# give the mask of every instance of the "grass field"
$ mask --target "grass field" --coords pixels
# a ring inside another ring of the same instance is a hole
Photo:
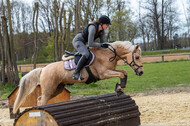
[[[125,91],[126,92],[137,92],[155,89],[156,88],[172,87],[181,86],[190,86],[190,61],[186,60],[187,61],[179,61],[151,63],[145,63],[143,64],[144,68],[144,74],[140,77],[135,75],[135,74],[132,69],[128,66],[118,66],[117,69],[122,69],[127,70],[128,74],[128,78],[127,87]],[[75,84],[71,86],[65,86],[71,91],[71,95],[94,95],[103,94],[107,93],[114,92],[115,84],[121,80],[118,78],[112,78],[87,85],[85,84]],[[15,87],[8,84],[7,84],[3,86],[0,86],[0,98],[7,98],[7,97]]]
[[[154,63],[151,63],[143,64],[144,68],[144,74],[140,77],[135,75],[135,74],[132,69],[128,66],[119,66],[116,68],[120,69],[124,69],[128,71],[128,78],[127,87],[125,91],[126,92],[136,92],[150,90],[157,88],[169,87],[184,86],[190,86],[190,61],[177,61],[175,62]],[[83,95],[93,95],[109,93],[114,91],[115,85],[120,80],[117,78],[111,78],[113,79],[109,79],[97,82],[89,85],[81,84],[76,84],[72,86],[67,86],[67,87],[72,93],[72,95],[78,94]]]
[[[142,52],[142,56],[147,56],[154,55],[158,55],[169,54],[182,53],[190,53],[190,49],[180,50],[182,49],[171,49],[169,50],[163,50],[149,51],[144,51]]]
[[[190,53],[190,49],[180,50],[182,49],[171,49],[169,50],[162,50],[148,51],[144,51],[142,52],[142,56],[159,55],[168,54],[183,53]],[[31,58],[26,59],[24,62],[23,60],[17,61],[17,64],[21,65],[22,64],[31,64],[32,63]],[[42,60],[43,59],[39,57],[38,59],[38,63],[49,63],[54,61],[52,59],[48,59]]]
[[[7,82],[5,85],[1,85],[0,88],[0,98],[7,98],[12,91],[16,88],[16,86],[8,84]]]

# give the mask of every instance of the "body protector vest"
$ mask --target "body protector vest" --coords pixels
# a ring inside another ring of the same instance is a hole
[[[89,24],[81,31],[78,33],[82,33],[83,38],[84,38],[86,44],[88,41],[88,33],[89,35],[88,31],[88,27],[91,25],[95,26],[96,30],[95,37],[94,35],[94,40],[95,40],[100,37],[103,33],[103,30],[98,32],[99,26],[98,28],[99,24],[100,23],[91,23]]]

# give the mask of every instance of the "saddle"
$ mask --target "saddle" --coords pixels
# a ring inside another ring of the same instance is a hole
[[[65,51],[64,58],[65,59],[61,58],[64,60],[64,66],[66,70],[72,70],[76,68],[77,66],[77,64],[80,59],[82,55],[77,52],[72,53],[72,52]],[[89,83],[95,82],[99,80],[99,78],[96,78],[92,73],[89,67],[93,62],[95,58],[95,56],[92,51],[91,52],[89,49],[90,55],[85,65],[85,69],[86,69],[89,75],[89,76],[86,82],[84,83],[89,84],[91,84]]]
[[[71,70],[75,69],[82,55],[78,52],[73,52],[65,51],[64,58],[63,60],[65,61],[64,64],[65,69],[67,70]],[[88,59],[85,65],[85,67],[89,66],[93,63],[95,56],[92,51],[89,50],[90,54]],[[68,57],[72,57],[70,58],[69,58]],[[67,58],[69,59],[67,60]]]

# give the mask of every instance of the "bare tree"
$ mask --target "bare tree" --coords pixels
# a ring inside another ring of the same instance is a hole
[[[52,0],[39,0],[39,7],[40,17],[42,22],[47,25],[47,29],[49,29],[47,31],[50,37],[51,35],[52,30],[53,32],[53,26],[51,20],[51,12]]]
[[[5,16],[3,16],[5,15],[1,16],[3,27],[3,36],[4,40],[2,41],[4,41],[5,49],[5,61],[7,74],[8,82],[11,84],[15,84],[14,81],[15,81],[14,78],[16,76],[14,76],[12,64],[10,52],[11,48],[10,50],[10,43],[8,33],[7,24],[7,20]]]
[[[141,2],[139,1],[139,24],[140,34],[142,35],[143,41],[143,48],[145,52],[146,50],[146,46],[145,33],[145,29],[146,25],[145,27],[145,21],[142,19],[141,14],[141,10],[140,9],[141,9],[140,5],[141,7]]]
[[[39,4],[37,1],[35,4],[33,15],[33,20],[32,20],[34,35],[34,53],[33,58],[34,70],[36,67],[37,59],[38,57],[39,49],[38,34],[38,12]]]
[[[79,32],[81,24],[81,0],[76,0],[76,2],[75,7],[76,5],[75,10],[75,35]]]
[[[186,24],[187,24],[187,34],[188,34],[188,40],[189,42],[188,42],[188,46],[190,46],[190,0],[187,0],[187,9],[185,9],[185,7],[184,7],[184,3],[183,4],[184,13],[186,18]],[[183,1],[182,2],[183,2]]]
[[[168,47],[170,40],[168,40],[169,36],[172,36],[172,35],[176,30],[177,28],[175,23],[177,22],[177,16],[176,9],[171,7],[175,1],[167,0],[162,0],[161,3],[157,0],[147,0],[143,2],[142,8],[146,10],[146,14],[142,18],[147,20],[142,22],[147,24],[145,28],[149,31],[147,28],[151,28],[151,30],[153,34],[151,35],[154,42],[155,42],[154,45],[156,49],[163,49]],[[147,38],[148,40],[148,37],[150,41],[150,34],[145,34],[148,35]],[[148,22],[149,22],[148,25],[147,22]],[[169,37],[171,38],[173,37]],[[170,32],[170,35],[169,34]]]
[[[85,0],[81,0],[82,8],[81,6],[82,10],[83,14],[84,12],[83,18],[84,16],[83,23],[84,24],[82,24],[84,28],[85,25],[86,27],[89,22],[90,8],[90,0],[84,1]]]
[[[61,60],[61,57],[63,53],[63,41],[64,43],[63,38],[63,29],[62,22],[64,10],[64,3],[62,3],[62,7],[60,13],[60,14],[59,18],[60,16],[59,23],[60,27],[59,25],[60,31],[60,42],[59,55],[59,60]]]
[[[1,32],[1,26],[2,28],[1,23],[0,21],[0,42],[1,52],[1,56],[2,60],[0,68],[1,69],[0,74],[0,85],[5,83],[5,60],[4,47],[3,40]]]
[[[10,61],[11,59],[10,63],[13,67],[14,71],[13,70],[14,79],[14,83],[12,84],[18,84],[19,80],[18,71],[16,61],[16,59],[14,47],[13,36],[12,21],[11,16],[12,18],[11,13],[10,2],[11,1],[7,0],[7,4],[8,14],[9,25],[10,39],[10,51],[9,49],[10,53],[10,59],[11,57]]]
[[[112,14],[114,11],[113,12],[114,2],[111,0],[106,0],[106,13],[108,14],[106,14],[110,19],[112,15]],[[105,41],[110,41],[110,32],[108,32],[105,36]]]
[[[70,30],[72,18],[73,14],[71,8],[69,11],[69,18],[67,26],[67,41],[66,50],[68,50],[70,45]]]
[[[59,61],[59,55],[58,42],[58,38],[59,34],[58,25],[59,12],[59,8],[57,0],[54,0],[53,5],[53,10],[52,10],[54,22],[54,49],[56,61]]]

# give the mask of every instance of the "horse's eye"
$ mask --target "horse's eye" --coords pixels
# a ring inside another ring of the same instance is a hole
[[[139,59],[139,56],[136,56],[136,59]]]

